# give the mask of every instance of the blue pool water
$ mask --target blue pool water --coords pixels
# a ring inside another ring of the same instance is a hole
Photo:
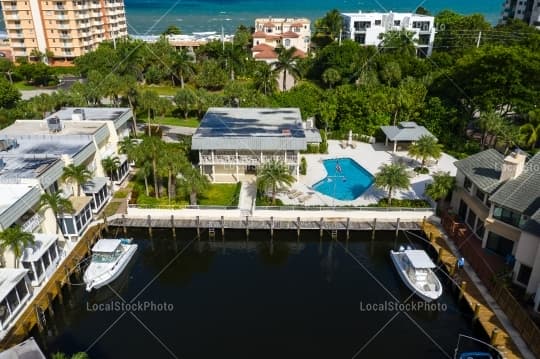
[[[316,183],[313,187],[316,191],[339,200],[354,200],[367,190],[373,183],[374,179],[371,174],[351,158],[339,158],[335,159],[324,160],[323,164],[328,174],[326,178]]]

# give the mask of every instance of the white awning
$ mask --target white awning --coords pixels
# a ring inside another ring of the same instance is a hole
[[[57,240],[59,236],[55,235],[44,234],[38,233],[40,234],[34,234],[34,245],[24,248],[22,257],[20,261],[27,262],[34,262],[39,260],[45,253]]]
[[[101,239],[93,246],[92,251],[94,252],[111,253],[115,251],[121,243],[121,240],[117,239]]]
[[[418,269],[423,268],[436,268],[436,266],[432,261],[425,251],[421,250],[406,250],[405,253],[413,267]]]

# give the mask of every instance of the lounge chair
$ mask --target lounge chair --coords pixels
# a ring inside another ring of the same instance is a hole
[[[305,202],[311,198],[313,196],[310,194],[306,194],[308,195],[305,195],[299,198],[298,201],[303,204]]]
[[[343,149],[347,148],[348,144],[347,141],[341,141],[340,145],[342,149]]]
[[[357,145],[356,142],[351,142],[350,145],[352,149],[356,149]]]

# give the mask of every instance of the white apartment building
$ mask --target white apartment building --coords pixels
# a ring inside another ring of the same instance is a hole
[[[49,49],[53,54],[52,64],[58,65],[69,64],[75,57],[80,56],[96,48],[99,43],[105,40],[127,37],[127,25],[123,0],[0,0],[5,25],[14,58],[30,58],[32,50],[38,50],[43,54]]]
[[[534,26],[540,29],[540,2],[533,0],[506,0],[503,4],[503,8],[500,20],[498,21],[502,24],[506,23],[507,19],[516,19],[521,20],[532,26]]]
[[[260,18],[255,20],[255,31],[252,36],[253,38],[253,47],[252,52],[255,59],[273,62],[277,59],[277,55],[273,49],[280,47],[288,48],[295,47],[298,51],[296,56],[305,57],[309,51],[311,38],[310,20],[305,18],[273,18]]]
[[[379,46],[382,41],[382,34],[391,31],[397,31],[406,30],[414,33],[413,37],[417,51],[418,56],[424,57],[431,55],[433,48],[436,30],[434,24],[435,20],[433,16],[422,15],[413,13],[397,13],[391,12],[385,13],[373,12],[365,13],[360,11],[357,13],[342,13],[344,25],[343,38],[348,38],[363,45]]]

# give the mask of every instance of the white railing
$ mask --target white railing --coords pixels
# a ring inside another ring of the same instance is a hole
[[[42,216],[38,213],[36,213],[21,226],[21,229],[26,232],[32,233],[44,220],[44,217]]]

